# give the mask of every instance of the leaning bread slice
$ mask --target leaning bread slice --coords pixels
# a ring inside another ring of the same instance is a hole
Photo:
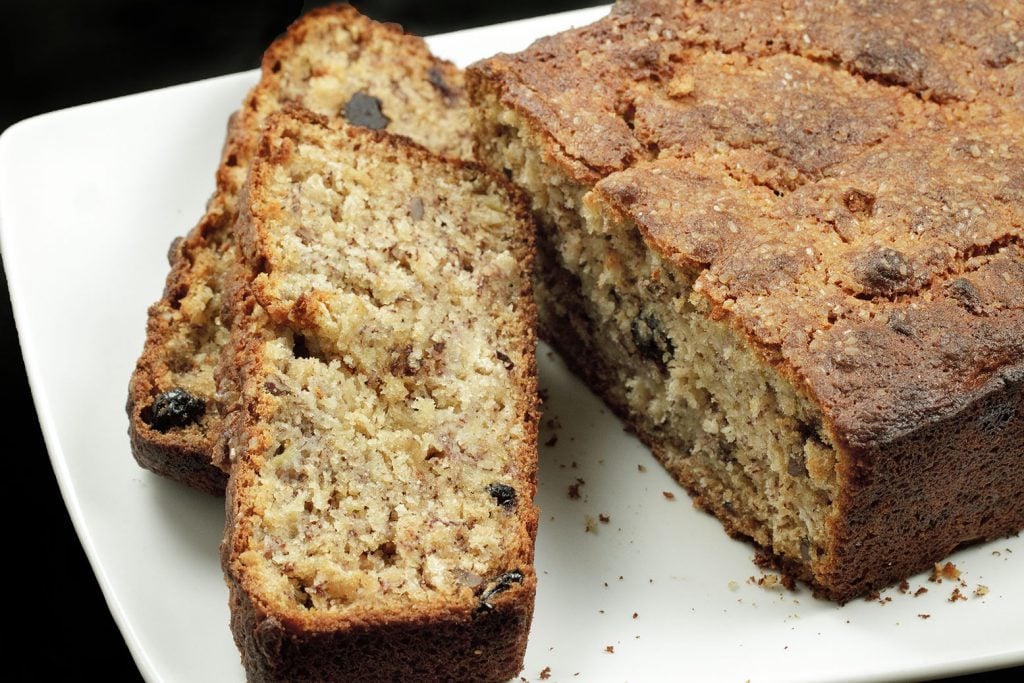
[[[291,102],[334,119],[405,135],[437,152],[469,158],[471,149],[466,101],[461,73],[454,65],[434,57],[420,38],[404,34],[399,27],[371,21],[346,4],[312,11],[297,21],[264,54],[261,78],[232,120],[218,170],[216,190],[200,223],[170,250],[171,269],[162,298],[150,308],[145,346],[132,377],[128,398],[129,430],[133,454],[141,466],[212,493],[222,494],[227,477],[213,451],[221,433],[221,418],[215,394],[214,369],[228,333],[220,318],[225,273],[234,259],[235,244],[232,229],[238,213],[238,200],[265,117]]]
[[[520,671],[533,607],[537,415],[532,302],[529,285],[533,233],[525,206],[504,178],[467,163],[444,160],[402,138],[355,128],[333,129],[307,112],[271,116],[251,171],[238,233],[243,258],[235,273],[231,341],[224,359],[225,392],[241,394],[226,422],[233,460],[223,561],[232,597],[232,628],[250,680],[505,680]]]

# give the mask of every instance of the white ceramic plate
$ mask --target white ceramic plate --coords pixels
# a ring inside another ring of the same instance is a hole
[[[228,628],[227,593],[216,556],[223,522],[222,502],[138,469],[130,455],[123,409],[127,380],[143,341],[145,309],[163,288],[166,245],[195,222],[210,192],[227,119],[257,77],[249,72],[52,113],[15,125],[0,138],[0,235],[21,344],[46,442],[70,513],[116,620],[144,676],[151,681],[243,681],[243,674]],[[932,584],[920,575],[909,584],[930,589],[919,598],[889,590],[890,603],[858,601],[842,608],[812,598],[805,587],[794,593],[752,585],[747,577],[760,577],[748,545],[728,539],[715,519],[698,512],[647,452],[543,345],[539,354],[542,383],[549,393],[544,423],[556,416],[562,427],[542,433],[542,444],[557,434],[557,445],[541,445],[540,526],[537,554],[539,594],[524,676],[534,680],[549,666],[551,680],[618,681],[691,680],[712,681],[879,681],[937,676],[1024,663],[1024,542],[1018,537],[974,547],[951,558],[964,573],[966,601],[948,602],[954,583]],[[499,50],[518,51],[537,37],[596,19],[605,10],[595,9],[438,36],[429,41],[437,53],[464,65]],[[583,479],[578,501],[568,498],[567,487]],[[586,519],[611,518],[588,534]],[[987,596],[973,596],[978,583],[989,587]]]

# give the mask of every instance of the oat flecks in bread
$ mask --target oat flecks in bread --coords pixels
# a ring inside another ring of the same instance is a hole
[[[519,55],[499,55],[469,70],[470,89],[480,112],[478,143],[481,154],[529,191],[539,226],[538,304],[541,330],[634,428],[680,482],[734,534],[751,538],[790,574],[810,581],[821,594],[843,601],[926,568],[960,545],[1024,528],[1024,117],[1022,94],[1024,7],[1015,2],[645,2],[620,2],[609,17],[593,25],[541,40]]]
[[[232,339],[225,354],[225,382],[241,394],[226,429],[235,459],[228,491],[228,524],[222,557],[232,596],[232,628],[251,680],[507,680],[521,669],[533,605],[537,412],[531,284],[533,229],[526,204],[504,178],[469,163],[445,161],[403,139],[354,128],[332,130],[310,114],[293,111],[271,117],[251,172],[238,235],[243,257],[232,280]]]
[[[405,135],[435,151],[466,159],[471,155],[468,116],[462,73],[450,63],[434,58],[421,39],[404,34],[397,26],[374,23],[347,5],[313,10],[294,24],[264,55],[261,78],[232,119],[216,180],[216,190],[200,223],[183,239],[171,246],[171,267],[163,296],[149,311],[146,343],[130,383],[127,409],[133,454],[142,466],[212,493],[221,494],[227,478],[223,461],[218,468],[214,452],[221,430],[221,414],[216,396],[214,370],[228,333],[220,317],[224,277],[234,258],[235,245],[232,230],[238,211],[238,200],[264,119],[287,103],[297,104],[339,122],[352,117],[355,123]],[[153,405],[168,392],[180,390],[205,406],[190,419],[169,425],[153,424]]]

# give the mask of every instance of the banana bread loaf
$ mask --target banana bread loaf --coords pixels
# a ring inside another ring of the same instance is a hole
[[[132,452],[141,466],[211,493],[222,494],[227,474],[211,461],[222,423],[215,391],[214,369],[228,332],[219,318],[222,302],[222,282],[235,250],[232,228],[237,216],[239,191],[244,181],[265,116],[291,101],[336,120],[409,136],[436,152],[468,158],[471,153],[467,107],[461,72],[451,64],[433,57],[421,39],[404,34],[398,26],[375,23],[347,5],[314,10],[297,21],[263,56],[261,79],[232,118],[216,179],[216,190],[200,223],[184,238],[172,244],[169,256],[171,267],[162,297],[149,311],[145,346],[130,382],[127,406]]]
[[[539,225],[538,303],[541,332],[638,433],[666,467],[731,533],[754,540],[768,560],[840,602],[922,570],[960,545],[1012,533],[1024,527],[1024,28],[1024,4],[1007,0],[987,2],[634,1],[617,4],[609,17],[587,27],[540,40],[521,54],[496,56],[469,69],[470,94],[480,109],[478,142],[481,155],[528,190]]]
[[[238,394],[224,424],[232,461],[223,562],[231,594],[232,629],[250,680],[504,681],[520,671],[533,608],[537,410],[531,282],[534,227],[525,201],[504,178],[467,162],[447,161],[400,137],[352,127],[333,130],[309,112],[272,114],[252,165],[237,235],[242,252],[228,286],[230,337],[220,375],[225,395]]]

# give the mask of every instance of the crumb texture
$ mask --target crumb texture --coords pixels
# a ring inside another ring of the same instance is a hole
[[[404,135],[440,153],[465,159],[471,156],[467,105],[462,73],[455,66],[432,56],[421,39],[403,34],[397,27],[375,23],[346,5],[312,11],[294,24],[264,55],[261,79],[232,118],[216,179],[216,190],[199,225],[170,248],[171,269],[162,299],[150,308],[146,344],[128,390],[133,450],[140,464],[214,493],[222,492],[226,476],[215,467],[214,449],[222,430],[214,370],[229,333],[219,316],[224,303],[223,284],[235,257],[234,224],[238,215],[239,192],[245,182],[264,120],[287,103],[301,105],[337,123],[347,122]],[[152,422],[152,406],[161,394],[180,388],[208,407],[195,421],[160,430]]]
[[[1018,467],[1024,435],[1024,107],[1024,12],[1017,2],[666,2],[618,2],[607,19],[539,41],[520,54],[495,56],[470,69],[481,154],[529,191],[540,226],[538,297],[542,330],[640,433],[680,481],[732,531],[770,548],[779,564],[841,600],[930,565],[958,544],[1024,527],[1023,482]],[[954,494],[972,476],[979,485]]]
[[[401,139],[348,128],[336,132],[311,113],[272,116],[251,176],[239,235],[243,258],[256,274],[232,315],[232,353],[227,358],[241,392],[228,430],[235,459],[230,495],[227,572],[248,598],[272,615],[301,622],[309,634],[328,627],[349,633],[358,622],[423,624],[424,636],[458,625],[470,634],[492,622],[508,623],[503,642],[477,646],[477,678],[494,679],[487,658],[521,656],[532,606],[536,473],[536,389],[529,274],[532,257],[532,225],[519,198],[504,180],[472,165],[445,161]],[[438,662],[475,656],[455,649],[454,654],[438,654]]]

